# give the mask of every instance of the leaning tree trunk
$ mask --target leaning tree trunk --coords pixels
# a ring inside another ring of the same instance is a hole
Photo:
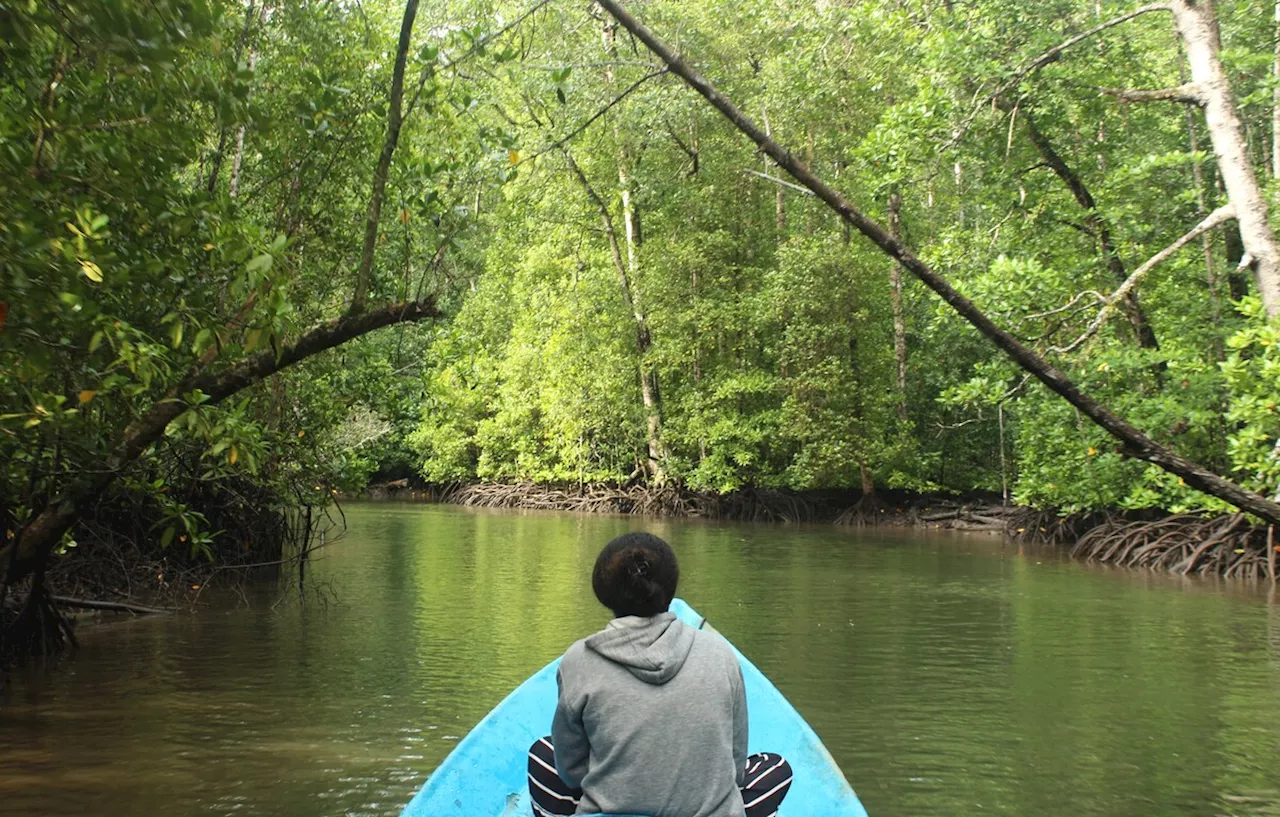
[[[1234,206],[1244,251],[1241,267],[1252,267],[1259,292],[1268,317],[1280,316],[1280,246],[1269,225],[1267,205],[1253,168],[1250,163],[1242,124],[1237,114],[1229,82],[1219,55],[1220,43],[1217,23],[1210,0],[1172,0],[1170,6],[1178,30],[1186,49],[1192,82],[1197,88],[1203,107],[1208,131],[1217,159],[1221,179],[1230,203]]]
[[[843,219],[910,272],[1022,368],[1122,443],[1127,454],[1155,465],[1183,479],[1188,486],[1214,496],[1273,523],[1280,524],[1280,504],[1245,489],[1160,444],[1080,390],[1078,386],[1032,350],[996,324],[930,266],[918,258],[905,244],[894,238],[879,224],[872,220],[770,138],[694,68],[621,6],[618,0],[596,0],[688,84],[789,173]]]

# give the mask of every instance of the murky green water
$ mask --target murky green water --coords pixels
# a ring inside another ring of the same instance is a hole
[[[349,534],[326,549],[310,574],[330,602],[254,606],[121,624],[85,633],[83,650],[51,676],[23,676],[0,701],[0,815],[43,815],[394,815],[461,735],[514,685],[606,618],[591,596],[586,572],[599,546],[636,525],[668,537],[683,561],[682,593],[767,673],[822,736],[874,817],[918,815],[1280,815],[1280,610],[1256,589],[1122,572],[1103,572],[975,539],[683,522],[642,523],[619,518],[478,513],[433,506],[366,505],[348,509]]]

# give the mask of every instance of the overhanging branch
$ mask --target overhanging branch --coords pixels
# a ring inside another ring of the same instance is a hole
[[[279,353],[269,350],[252,355],[219,372],[194,374],[175,386],[123,431],[105,461],[105,467],[69,486],[54,498],[20,533],[14,543],[0,549],[0,587],[22,580],[40,564],[92,503],[104,492],[123,470],[163,435],[170,423],[188,409],[186,397],[197,391],[208,397],[207,403],[218,403],[271,375],[319,353],[386,326],[438,317],[434,298],[419,301],[392,304],[356,315],[346,315],[318,324],[292,341],[281,344]]]

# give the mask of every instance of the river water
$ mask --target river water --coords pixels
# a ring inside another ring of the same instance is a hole
[[[0,697],[0,815],[279,815],[286,817],[395,814],[462,735],[521,680],[607,619],[591,595],[587,573],[601,544],[630,528],[648,529],[671,540],[682,562],[681,594],[758,664],[815,727],[874,817],[929,815],[1280,815],[1280,609],[1262,588],[1091,568],[983,538],[568,515],[477,512],[447,507],[379,504],[347,507],[348,533],[323,550],[308,574],[308,602],[263,596],[186,615],[108,625],[83,632],[83,648],[53,672],[25,672]]]

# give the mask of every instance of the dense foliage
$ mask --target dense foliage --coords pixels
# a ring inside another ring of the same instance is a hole
[[[376,245],[372,300],[436,296],[450,315],[444,323],[401,327],[345,346],[211,408],[196,394],[164,397],[188,370],[238,360],[346,308],[355,274],[403,6],[388,2],[166,0],[0,1],[0,466],[9,524],[20,524],[77,474],[96,467],[128,424],[159,399],[185,399],[191,406],[124,476],[155,501],[157,538],[195,537],[201,519],[173,487],[248,478],[287,504],[363,484],[375,470],[412,469],[430,482],[488,480],[619,484],[639,478],[722,492],[746,486],[1010,490],[1019,502],[1056,507],[1218,507],[1160,471],[1131,459],[1067,405],[1032,383],[911,279],[895,297],[890,264],[778,172],[593,4],[441,0],[421,6],[408,57],[404,129],[392,161]],[[1260,308],[1229,223],[1155,267],[1097,331],[1077,343],[1120,280],[1223,202],[1201,112],[1176,102],[1132,102],[1115,89],[1171,88],[1184,81],[1183,59],[1167,18],[1149,14],[1086,39],[1036,70],[1022,71],[1038,54],[1130,6],[1112,2],[645,2],[636,8],[809,165],[883,219],[900,209],[901,235],[989,313],[1153,437],[1268,495],[1280,483],[1277,328]],[[1275,29],[1263,0],[1218,3],[1226,62],[1258,176],[1269,176]]]
[[[572,8],[547,21],[509,73],[484,86],[501,118],[518,126],[525,149],[544,149],[640,80],[644,84],[567,147],[621,220],[629,207],[642,227],[631,286],[645,310],[653,346],[640,354],[629,336],[630,317],[592,204],[555,149],[544,153],[486,217],[492,237],[480,285],[435,347],[421,427],[412,440],[428,480],[621,481],[645,455],[645,426],[636,373],[646,363],[659,373],[666,474],[693,488],[878,486],[957,490],[1010,488],[1020,502],[1057,507],[1219,507],[1156,469],[1131,459],[1067,405],[1034,384],[912,281],[904,285],[905,393],[896,376],[890,264],[848,236],[818,202],[759,175],[777,176],[729,126],[668,77],[645,78],[662,66],[633,44],[615,45],[610,22]],[[1098,311],[1098,300],[1222,201],[1200,113],[1171,102],[1131,103],[1100,89],[1176,87],[1185,70],[1167,20],[1142,18],[1088,40],[984,103],[984,97],[1048,48],[1128,7],[1121,4],[894,4],[645,4],[642,12],[653,28],[673,33],[724,91],[824,175],[883,218],[898,193],[904,237],[984,308],[1152,436],[1262,492],[1277,486],[1275,336],[1250,291],[1229,226],[1185,248],[1141,279],[1135,317],[1117,308],[1099,332],[1076,345]],[[1272,28],[1261,2],[1219,6],[1228,62],[1260,176],[1269,170]],[[1086,210],[1076,186],[1097,204]]]

